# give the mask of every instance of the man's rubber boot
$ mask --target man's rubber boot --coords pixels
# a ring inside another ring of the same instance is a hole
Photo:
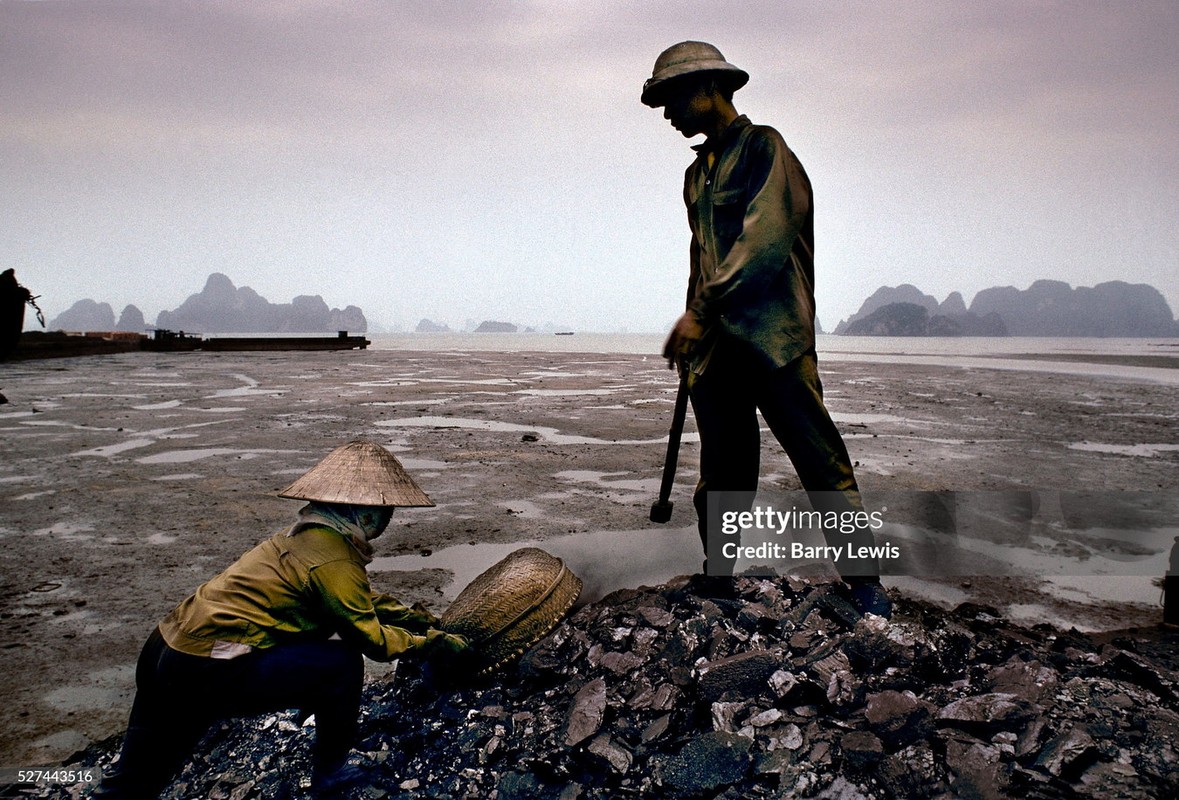
[[[346,762],[332,768],[313,768],[312,772],[310,790],[313,797],[320,798],[342,797],[349,789],[364,785],[369,782],[368,771],[360,766]]]
[[[862,615],[871,613],[886,619],[890,619],[892,615],[892,603],[880,582],[878,578],[848,578],[846,582],[850,588],[851,601],[858,612]]]

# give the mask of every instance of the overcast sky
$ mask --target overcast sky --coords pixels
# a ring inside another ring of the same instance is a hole
[[[51,318],[82,298],[140,307],[149,321],[200,290],[215,270],[275,302],[318,293],[333,307],[358,304],[375,323],[412,328],[422,316],[460,327],[468,317],[596,330],[663,331],[683,307],[688,238],[680,188],[690,143],[637,98],[660,50],[684,38],[711,41],[753,77],[734,99],[739,111],[778,128],[805,165],[815,187],[818,315],[829,330],[878,286],[912,283],[939,298],[1047,277],[1083,286],[1114,279],[1155,284],[1179,310],[1179,4],[1172,2],[783,2],[332,2],[321,0],[194,2],[0,2],[0,268],[12,267]]]

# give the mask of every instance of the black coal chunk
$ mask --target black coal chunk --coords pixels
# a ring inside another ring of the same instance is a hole
[[[966,605],[950,611],[897,596],[893,620],[851,616],[842,584],[748,576],[719,581],[696,576],[661,586],[620,591],[579,609],[513,665],[476,683],[445,682],[426,665],[409,660],[365,688],[359,744],[351,757],[369,776],[351,800],[465,800],[535,798],[542,800],[849,798],[1027,797],[1032,798],[1151,798],[1179,796],[1179,680],[1179,635],[1161,628],[1103,636],[1012,624],[989,607]],[[272,800],[303,797],[315,725],[290,712],[227,722],[211,730],[164,799]],[[117,737],[80,753],[70,765],[108,767],[119,743]],[[35,788],[28,796],[66,799],[86,794],[78,787]]]

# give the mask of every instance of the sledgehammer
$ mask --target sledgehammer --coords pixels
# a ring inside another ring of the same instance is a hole
[[[671,519],[673,503],[669,500],[677,466],[679,449],[689,396],[686,373],[681,376],[677,392],[672,422],[669,433],[668,445],[664,465],[659,498],[651,507],[649,517],[652,522],[665,523]]]

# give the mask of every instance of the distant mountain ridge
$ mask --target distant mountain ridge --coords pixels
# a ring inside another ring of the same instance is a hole
[[[369,326],[363,312],[358,306],[350,305],[343,309],[329,308],[320,295],[300,295],[287,304],[271,303],[249,287],[236,287],[228,276],[221,273],[212,273],[201,292],[191,295],[176,309],[159,313],[154,327],[171,330],[206,333],[312,333],[346,331],[364,334]],[[112,306],[84,298],[50,321],[49,330],[92,331],[124,330],[141,331],[148,327],[140,310],[134,306],[126,306],[116,326]]]
[[[220,273],[213,273],[209,277],[203,290],[187,299],[174,311],[163,311],[158,316],[156,326],[165,329],[199,331],[207,333],[226,332],[329,332],[344,330],[360,333],[367,332],[367,322],[360,307],[350,305],[343,309],[330,309],[320,295],[299,295],[289,304],[272,304],[249,287],[236,288],[228,277]]]
[[[855,314],[840,322],[834,331],[835,335],[944,336],[1179,337],[1179,326],[1161,292],[1149,285],[1112,281],[1089,287],[1073,287],[1061,281],[1037,280],[1025,291],[1009,286],[981,290],[967,308],[960,292],[953,292],[942,302],[909,284],[877,289]]]
[[[898,302],[884,305],[870,313],[838,328],[836,334],[861,336],[1007,336],[1008,332],[1003,320],[993,312],[981,317],[971,312],[940,314],[931,314],[925,306],[908,302]]]

